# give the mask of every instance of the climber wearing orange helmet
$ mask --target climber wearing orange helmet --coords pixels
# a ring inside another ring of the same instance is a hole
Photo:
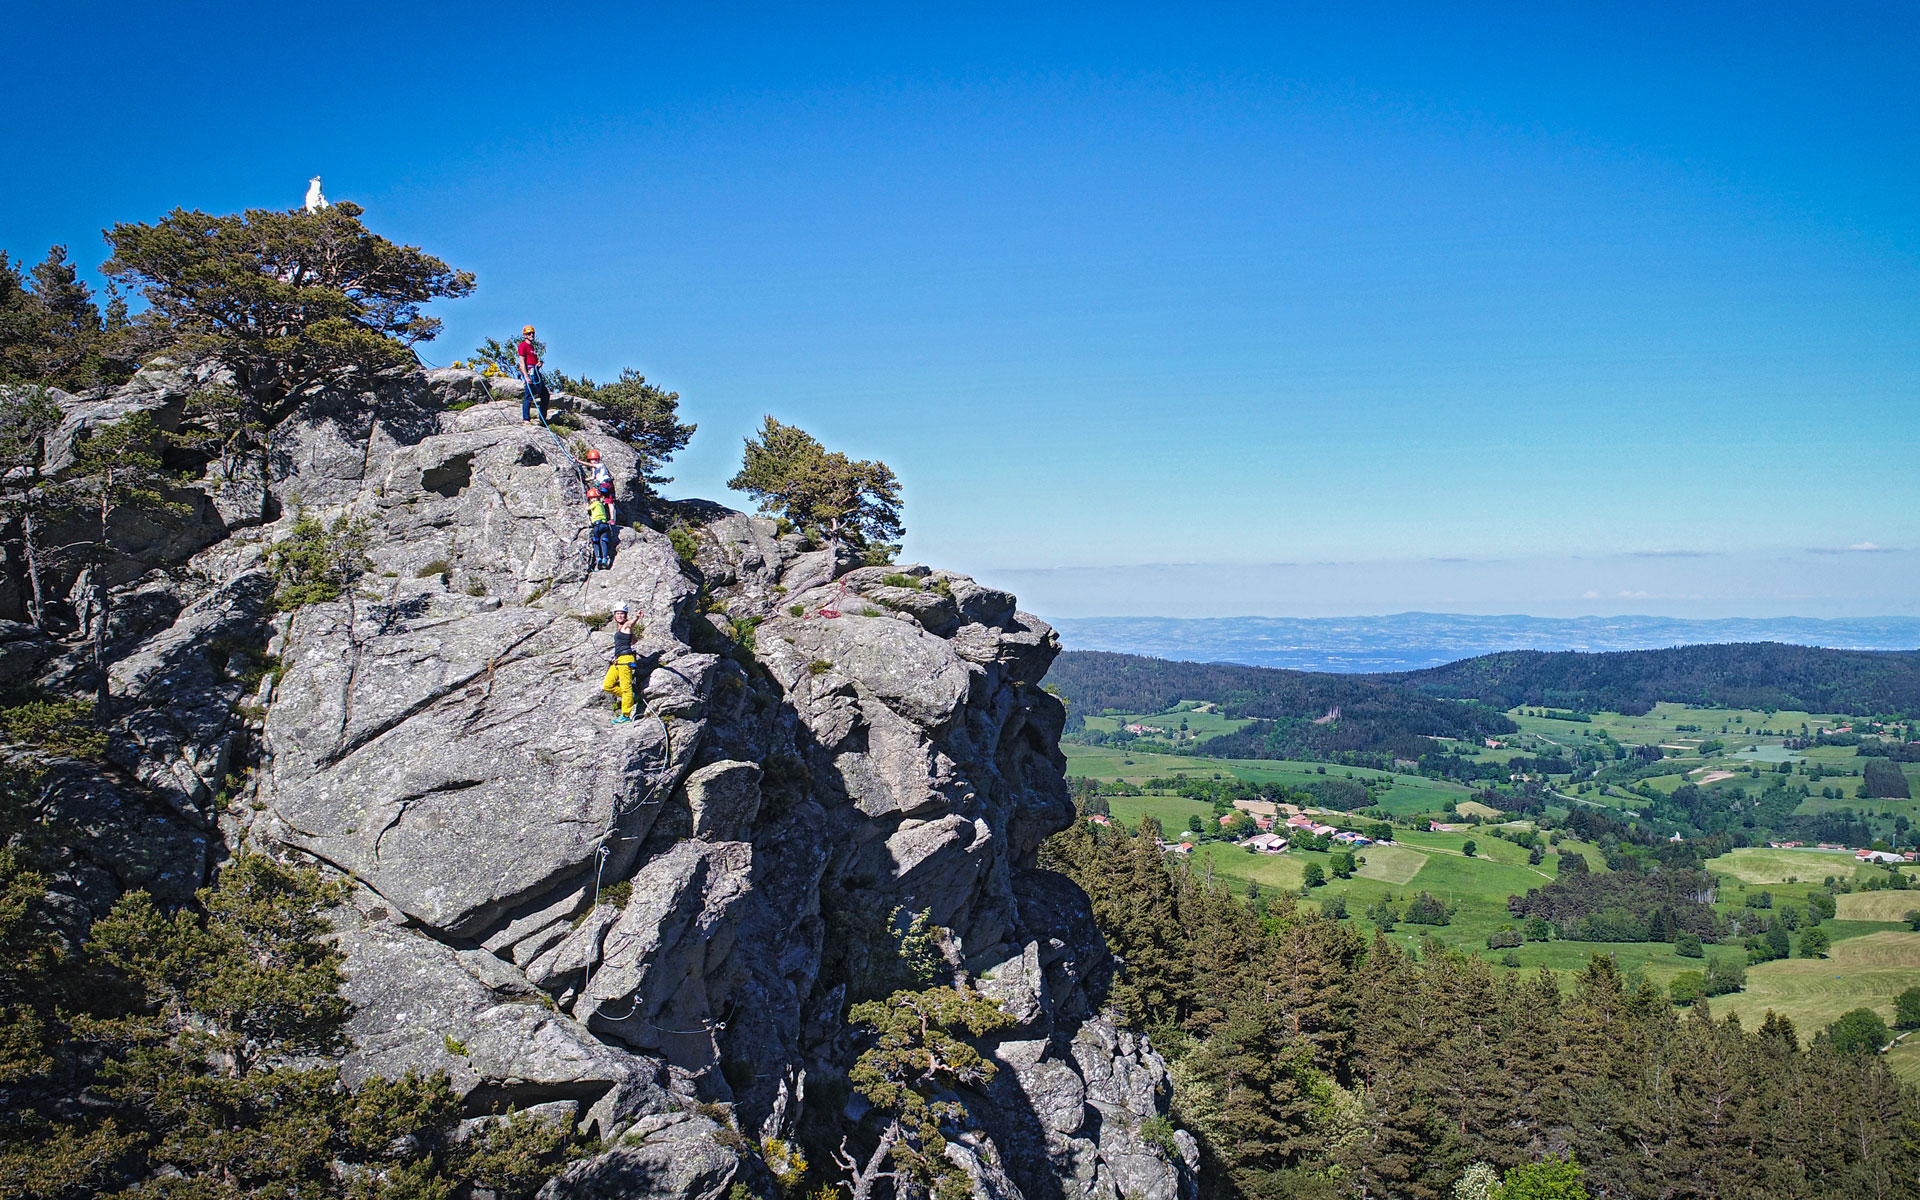
[[[614,480],[611,471],[602,463],[600,452],[596,449],[588,449],[583,460],[577,460],[579,467],[586,473],[588,492],[601,494],[611,507],[615,492]]]
[[[537,402],[543,425],[547,420],[550,394],[544,375],[534,326],[529,324],[524,327],[522,336],[515,349],[525,387],[523,394],[523,422],[531,420],[531,406]]]
[[[611,522],[612,516],[610,503],[602,498],[598,492],[590,492],[588,498],[588,518],[590,525],[590,542],[593,569],[606,569],[612,565],[614,549],[614,532]]]

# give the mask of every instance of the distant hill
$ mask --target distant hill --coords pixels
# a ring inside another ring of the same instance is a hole
[[[1200,744],[1202,753],[1226,757],[1322,757],[1350,753],[1418,758],[1432,749],[1429,736],[1474,739],[1515,729],[1508,717],[1478,704],[1442,699],[1426,691],[1376,677],[1291,671],[1235,665],[1180,662],[1101,652],[1064,652],[1056,661],[1045,681],[1066,697],[1079,717],[1109,709],[1132,713],[1155,713],[1189,698],[1215,701],[1226,716],[1253,719],[1255,724]],[[1338,721],[1317,721],[1338,708]]]
[[[1756,643],[1595,654],[1516,651],[1479,656],[1429,670],[1376,675],[1292,671],[1227,663],[1196,663],[1096,651],[1064,651],[1046,678],[1073,706],[1069,729],[1080,729],[1084,716],[1107,711],[1158,713],[1184,700],[1212,700],[1229,717],[1251,719],[1254,724],[1199,744],[1200,753],[1221,757],[1321,759],[1346,755],[1418,758],[1432,749],[1432,736],[1473,740],[1514,731],[1503,710],[1521,705],[1640,714],[1662,700],[1707,706],[1863,714],[1920,712],[1920,651],[1868,652]],[[1321,720],[1337,709],[1339,720]]]
[[[1816,648],[1770,643],[1686,646],[1668,649],[1596,654],[1514,651],[1485,655],[1431,669],[1370,678],[1442,696],[1474,699],[1501,710],[1521,705],[1643,713],[1660,701],[1724,707],[1788,709],[1845,713],[1920,713],[1920,651],[1873,652]]]
[[[1160,658],[1342,673],[1412,672],[1502,650],[1609,652],[1707,644],[1773,642],[1854,650],[1908,650],[1920,648],[1920,617],[1687,619],[1650,616],[1547,618],[1519,615],[1471,615],[1410,612],[1388,615],[1328,618],[1233,617],[1188,619],[1157,617],[1049,618],[1069,649],[1137,654]]]

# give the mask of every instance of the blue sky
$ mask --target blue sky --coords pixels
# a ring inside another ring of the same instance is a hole
[[[857,456],[885,458],[905,480],[910,555],[1014,586],[1042,613],[1651,612],[1696,616],[1920,613],[1920,88],[1920,10],[1910,6],[1439,6],[987,8],[685,6],[669,13],[545,7],[91,5],[17,14],[7,91],[11,169],[0,175],[0,247],[31,258],[61,240],[88,266],[103,258],[99,229],[184,206],[215,210],[297,203],[308,175],[367,207],[371,225],[479,273],[477,296],[445,308],[435,362],[534,320],[562,369],[605,377],[630,364],[678,392],[700,430],[670,491],[722,498],[744,435],[770,412]]]

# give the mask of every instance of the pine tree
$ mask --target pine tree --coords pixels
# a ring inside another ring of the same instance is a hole
[[[854,550],[873,562],[890,561],[904,530],[900,517],[899,484],[891,469],[880,461],[854,460],[839,452],[829,452],[807,432],[767,416],[757,437],[747,439],[741,469],[728,483],[728,487],[754,496],[763,512],[783,516],[806,534]]]
[[[1003,1028],[1013,1023],[992,1001],[969,990],[943,987],[917,992],[898,992],[887,999],[855,1005],[848,1013],[848,1024],[871,1029],[873,1044],[860,1055],[847,1078],[879,1114],[880,1126],[873,1149],[858,1159],[845,1139],[834,1158],[850,1175],[852,1200],[867,1200],[877,1183],[890,1182],[897,1197],[953,1192],[957,1170],[944,1156],[947,1142],[942,1128],[962,1122],[966,1110],[947,1094],[955,1086],[980,1087],[991,1081],[998,1068],[956,1035],[963,1031],[978,1036]],[[964,1195],[964,1175],[956,1181]]]
[[[1191,966],[1185,933],[1181,926],[1174,887],[1159,847],[1160,827],[1149,818],[1129,841],[1106,905],[1112,924],[1103,926],[1121,963],[1111,994],[1111,1001],[1140,1028],[1177,1025],[1184,1017],[1191,998]]]
[[[184,512],[189,505],[176,497],[161,455],[162,434],[152,414],[140,412],[96,428],[76,447],[70,464],[61,472],[55,485],[41,488],[41,502],[86,515],[95,527],[95,538],[89,548],[87,583],[94,610],[86,622],[100,701],[107,700],[106,644],[112,616],[111,557],[121,525],[117,519],[130,510],[152,515]]]
[[[341,953],[330,941],[325,909],[339,902],[345,886],[250,855],[233,860],[194,906],[163,914],[143,892],[128,893],[79,940],[62,927],[72,908],[48,901],[45,876],[28,862],[33,833],[0,803],[0,831],[18,830],[0,862],[0,1098],[0,1198],[136,1200],[157,1195],[218,1198],[347,1195],[372,1200],[445,1198],[478,1183],[505,1200],[530,1196],[570,1152],[572,1132],[521,1115],[463,1142],[453,1138],[463,1107],[444,1075],[370,1080],[350,1093],[331,1065],[307,1065],[340,1051],[348,1006],[339,994]]]
[[[122,381],[132,373],[124,336],[124,307],[116,299],[104,318],[74,267],[67,260],[65,246],[53,246],[44,260],[25,274],[4,253],[0,253],[0,383],[42,384],[74,391]]]
[[[63,415],[42,386],[15,389],[0,397],[0,513],[11,521],[15,534],[8,542],[19,547],[21,572],[27,584],[27,614],[33,626],[44,628],[47,620],[47,599],[43,588],[47,551],[41,533],[49,509],[57,506],[56,498],[49,494],[44,474],[45,438],[56,429]]]
[[[1446,1089],[1437,1055],[1452,1015],[1422,984],[1421,972],[1407,954],[1381,936],[1376,938],[1354,980],[1360,1001],[1355,1023],[1366,1035],[1356,1040],[1350,1067],[1363,1104],[1359,1136],[1341,1151],[1341,1165],[1367,1194],[1408,1196],[1420,1200],[1441,1196],[1464,1165],[1457,1136],[1438,1100]]]
[[[415,247],[398,246],[364,227],[361,206],[342,201],[318,212],[258,210],[222,216],[178,209],[153,224],[121,223],[106,232],[113,254],[103,269],[111,278],[136,290],[147,304],[130,331],[143,353],[167,353],[192,359],[210,357],[230,369],[240,392],[257,405],[269,426],[277,423],[279,404],[347,370],[378,371],[414,363],[411,347],[438,334],[441,322],[422,313],[433,299],[464,297],[474,289],[474,278]]]
[[[1235,998],[1209,1035],[1175,1065],[1176,1095],[1180,1116],[1204,1137],[1226,1174],[1246,1194],[1259,1194],[1261,1178],[1292,1167],[1316,1141],[1312,1136],[1316,1093],[1325,1085],[1311,1065],[1311,1050],[1300,1042],[1288,1042],[1270,1006],[1257,991]]]
[[[1222,902],[1238,905],[1230,893],[1167,863],[1152,837],[1121,838],[1082,825],[1051,843],[1045,857],[1084,878],[1113,944],[1163,946],[1190,973],[1185,985],[1164,992],[1188,997],[1178,1036],[1159,1043],[1173,1050],[1176,1115],[1199,1136],[1207,1195],[1443,1197],[1474,1160],[1495,1164],[1531,1186],[1554,1182],[1537,1164],[1570,1157],[1582,1164],[1591,1193],[1611,1196],[1857,1198],[1909,1195],[1920,1144],[1920,1097],[1894,1080],[1880,1055],[1840,1050],[1826,1034],[1801,1052],[1791,1023],[1771,1013],[1756,1034],[1732,1020],[1714,1022],[1708,1002],[1679,1013],[1653,984],[1621,973],[1609,955],[1594,955],[1565,998],[1550,972],[1494,980],[1489,967],[1428,942],[1419,961],[1383,937],[1366,946],[1335,922],[1302,915],[1285,896],[1274,899],[1257,938]]]
[[[643,481],[654,486],[672,481],[658,472],[668,459],[688,444],[697,426],[678,422],[679,395],[649,383],[639,371],[627,367],[612,384],[598,384],[589,378],[573,378],[553,371],[555,388],[582,398],[606,410],[612,430],[638,452],[638,468]]]

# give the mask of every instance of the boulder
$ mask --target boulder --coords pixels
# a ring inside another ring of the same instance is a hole
[[[605,1045],[575,1020],[553,1009],[551,999],[512,968],[482,950],[459,951],[412,931],[378,921],[342,931],[337,940],[345,955],[343,995],[354,1005],[348,1031],[353,1046],[340,1066],[349,1087],[372,1075],[396,1079],[408,1072],[445,1072],[472,1114],[565,1100],[585,1111],[588,1130],[604,1136],[642,1111],[657,1109],[665,1102],[658,1080],[659,1062]]]
[[[718,1061],[715,1023],[728,992],[734,928],[748,890],[753,851],[748,843],[683,841],[648,860],[632,878],[630,900],[604,939],[602,961],[586,983],[573,1011],[594,1031],[640,1049],[660,1053],[676,1066],[693,1073],[714,1068]]]
[[[675,1114],[639,1124],[611,1149],[567,1168],[538,1192],[538,1200],[629,1200],[638,1196],[659,1200],[725,1200],[735,1184],[750,1176],[739,1154],[717,1140],[728,1134],[739,1144],[740,1135],[702,1115]]]
[[[264,650],[267,635],[264,617],[274,582],[264,569],[243,572],[187,606],[169,627],[140,641],[138,648],[109,667],[109,686],[119,713],[113,751],[114,760],[152,790],[184,809],[204,805],[225,786],[241,722],[234,708],[267,669]]]
[[[614,838],[615,875],[626,868],[666,795],[684,771],[691,741],[676,743],[657,719],[608,730],[599,706],[598,665],[586,649],[588,630],[576,621],[526,607],[441,615],[430,602],[411,615],[366,611],[351,632],[343,605],[305,611],[294,621],[290,668],[265,722],[271,763],[264,793],[286,843],[351,872],[411,916],[448,934],[479,937],[512,906],[586,874],[604,838]]]
[[[760,767],[753,763],[724,760],[700,768],[690,774],[683,785],[691,813],[693,837],[709,841],[733,841],[745,838],[761,806]]]

